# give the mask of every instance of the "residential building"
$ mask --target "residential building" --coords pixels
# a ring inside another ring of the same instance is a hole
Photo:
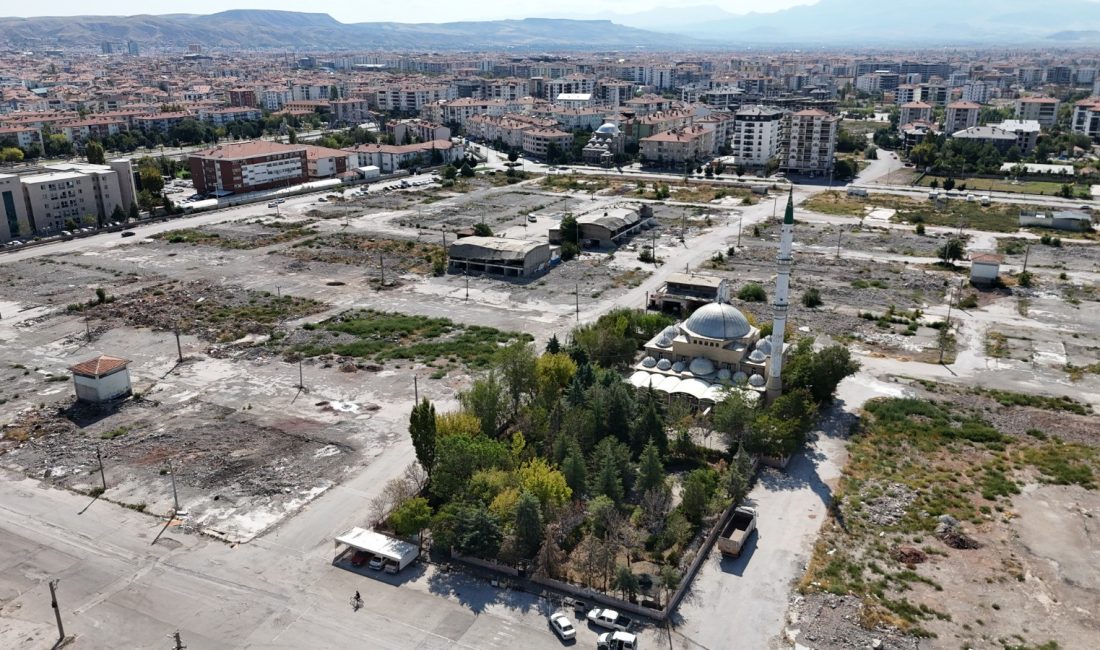
[[[679,165],[689,162],[696,162],[708,160],[712,157],[714,149],[714,131],[701,125],[697,125],[653,135],[640,139],[639,152],[642,160],[659,165]]]
[[[976,102],[956,101],[947,105],[945,111],[944,130],[948,133],[952,133],[978,125],[981,107]]]
[[[524,152],[539,158],[546,158],[553,146],[560,155],[571,150],[573,143],[573,134],[555,128],[545,127],[535,127],[524,130],[522,134],[522,148]]]
[[[991,85],[984,81],[970,81],[963,86],[961,98],[964,101],[972,102],[980,104],[988,103],[992,96],[993,90]]]
[[[916,101],[901,105],[899,119],[899,127],[917,122],[931,122],[933,114],[932,106],[924,102]]]
[[[19,176],[12,174],[0,174],[0,208],[2,212],[0,216],[0,244],[33,234],[34,228],[24,195],[23,188]]]
[[[736,164],[752,168],[762,168],[777,156],[781,142],[785,112],[777,108],[761,106],[741,108],[735,115],[734,130],[731,147]]]
[[[338,124],[355,126],[373,121],[370,113],[368,99],[348,98],[329,101],[330,114],[334,122]]]
[[[399,170],[414,167],[431,165],[434,156],[438,164],[446,164],[461,160],[465,154],[464,146],[451,140],[437,140],[404,145],[364,144],[343,150],[357,156],[356,167],[376,166],[383,173],[392,173]]]
[[[909,103],[922,101],[921,86],[914,84],[904,84],[898,86],[895,91],[895,103],[899,106]]]
[[[839,119],[823,111],[815,109],[806,109],[789,115],[785,128],[779,158],[780,168],[792,173],[812,175],[826,175],[832,172],[834,161]]]
[[[876,71],[870,73],[861,75],[856,78],[855,86],[857,90],[869,93],[877,93],[891,91],[897,89],[899,84],[899,74],[887,71]]]
[[[255,107],[259,106],[257,94],[254,89],[244,88],[235,88],[228,91],[228,98],[230,106],[239,107]]]
[[[357,166],[358,158],[356,154],[346,151],[311,145],[304,145],[306,152],[308,176],[312,179],[334,178],[346,173]]]
[[[1071,123],[1071,128],[1073,132],[1087,135],[1095,140],[1100,140],[1100,96],[1077,101],[1075,105]]]
[[[221,145],[189,155],[188,161],[194,187],[201,194],[222,195],[255,191],[299,184],[307,181],[309,172],[306,148],[301,145],[288,145],[265,141],[251,141]]]
[[[1035,120],[1043,127],[1049,128],[1056,123],[1059,105],[1058,100],[1050,97],[1027,97],[1016,100],[1015,109],[1015,120]]]
[[[259,109],[252,107],[222,107],[210,109],[204,108],[197,111],[197,118],[216,127],[220,127],[235,121],[253,121],[258,120],[262,117],[262,113]]]
[[[407,119],[403,120],[390,121],[386,126],[387,131],[393,134],[396,143],[406,144],[414,141],[419,142],[438,140],[451,140],[451,130],[447,127],[430,121],[418,119]]]
[[[0,147],[10,146],[14,146],[24,150],[28,150],[33,146],[37,146],[41,147],[42,142],[41,133],[41,128],[27,127],[0,127]]]
[[[1017,144],[1018,139],[1017,134],[993,125],[973,127],[951,134],[951,138],[988,142],[1003,154]]]
[[[21,198],[25,203],[31,228],[35,233],[46,234],[59,232],[72,224],[103,223],[118,208],[125,210],[129,208],[121,181],[132,182],[128,179],[121,179],[117,170],[107,165],[91,165],[75,163],[64,163],[46,166],[47,171],[17,177],[22,187]]]
[[[1022,155],[1028,155],[1033,151],[1037,144],[1042,128],[1039,122],[1035,120],[1006,120],[998,124],[991,125],[1010,133],[1014,133],[1017,139],[1016,144],[1019,151]]]

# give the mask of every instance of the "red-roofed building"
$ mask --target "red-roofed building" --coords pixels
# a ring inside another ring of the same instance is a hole
[[[308,180],[307,148],[303,145],[292,145],[263,141],[250,141],[223,145],[192,154],[188,160],[194,186],[200,194],[228,194],[249,192],[303,183]]]
[[[101,355],[69,367],[73,377],[77,400],[87,402],[100,403],[130,395],[132,391],[128,366],[131,361],[111,356]]]

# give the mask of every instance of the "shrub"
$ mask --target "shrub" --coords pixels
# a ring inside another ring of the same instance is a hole
[[[815,308],[820,306],[824,303],[821,298],[819,290],[816,288],[808,288],[803,294],[801,300],[804,307],[809,308]]]
[[[738,299],[747,302],[763,302],[767,300],[766,292],[760,284],[754,283],[748,283],[741,288],[738,294]]]

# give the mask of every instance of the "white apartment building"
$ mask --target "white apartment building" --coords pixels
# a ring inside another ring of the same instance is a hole
[[[748,167],[762,167],[777,156],[783,133],[784,111],[775,107],[754,106],[740,109],[735,115],[734,130],[731,146],[736,163]]]
[[[788,118],[780,154],[780,168],[797,174],[824,175],[832,172],[834,160],[839,120],[825,112],[817,109],[807,109],[790,114]]]
[[[957,101],[947,105],[945,112],[944,129],[946,133],[952,133],[970,128],[978,125],[981,106],[973,102]]]
[[[1026,155],[1030,154],[1037,144],[1039,135],[1041,134],[1042,128],[1039,122],[1035,120],[1005,120],[999,124],[991,125],[1016,135],[1017,139],[1016,145],[1022,155]]]
[[[1093,97],[1075,102],[1071,125],[1072,132],[1087,135],[1095,140],[1100,140],[1100,97]]]
[[[422,110],[425,106],[437,101],[455,99],[456,95],[452,86],[442,84],[438,85],[396,86],[377,89],[374,93],[375,104],[379,110],[386,111],[415,112]]]
[[[899,128],[907,124],[911,124],[919,121],[930,122],[932,118],[933,110],[930,104],[918,101],[904,104],[900,107],[899,124]]]
[[[1059,100],[1049,97],[1027,97],[1016,100],[1014,119],[1027,121],[1031,120],[1036,121],[1043,127],[1051,127],[1056,123],[1059,104]]]
[[[922,100],[921,86],[913,84],[899,85],[895,91],[895,104],[899,106],[914,102],[918,102]]]
[[[988,103],[993,94],[993,87],[989,84],[983,81],[970,81],[963,86],[961,100],[981,104]]]

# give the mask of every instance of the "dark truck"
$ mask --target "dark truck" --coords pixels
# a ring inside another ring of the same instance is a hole
[[[720,552],[724,555],[738,558],[745,543],[756,527],[756,513],[754,509],[742,506],[735,509],[732,517],[723,530],[717,541]]]

